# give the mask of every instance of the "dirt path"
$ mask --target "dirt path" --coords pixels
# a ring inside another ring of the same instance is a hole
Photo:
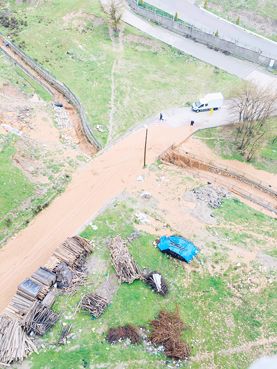
[[[14,293],[18,284],[32,273],[35,269],[44,264],[58,245],[67,237],[75,234],[93,217],[98,213],[101,208],[135,181],[137,176],[143,174],[143,164],[144,130],[140,129],[119,142],[110,149],[105,151],[98,155],[88,164],[75,173],[71,182],[66,191],[32,221],[29,226],[8,242],[0,251],[0,311],[4,308]],[[189,127],[173,128],[158,125],[154,125],[149,128],[149,136],[147,158],[148,163],[155,161],[159,154],[172,144],[177,143],[190,135],[192,131]]]

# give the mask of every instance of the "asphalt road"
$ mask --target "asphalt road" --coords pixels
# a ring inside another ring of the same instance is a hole
[[[186,0],[147,0],[147,2],[173,15],[177,12],[180,19],[181,19],[208,33],[214,33],[218,30],[219,37],[229,41],[235,42],[241,46],[254,50],[260,50],[262,54],[276,60],[277,63],[277,43],[244,29],[221,18],[197,6],[190,1]]]

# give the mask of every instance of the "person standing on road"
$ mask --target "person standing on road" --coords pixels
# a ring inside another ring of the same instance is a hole
[[[162,122],[164,120],[163,115],[161,112],[159,118],[160,122]]]
[[[191,119],[190,126],[193,126],[194,125],[194,121],[192,120]]]

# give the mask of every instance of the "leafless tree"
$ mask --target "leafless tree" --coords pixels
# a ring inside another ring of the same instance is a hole
[[[267,131],[268,119],[276,113],[277,93],[269,88],[261,88],[249,83],[242,88],[232,100],[231,109],[238,123],[236,135],[236,140],[237,149],[243,154],[247,161],[250,161],[253,157],[255,153],[262,143]]]
[[[106,11],[109,17],[110,21],[111,27],[115,35],[118,35],[120,31],[120,27],[122,19],[123,13],[123,4],[122,0],[111,0],[108,6]]]

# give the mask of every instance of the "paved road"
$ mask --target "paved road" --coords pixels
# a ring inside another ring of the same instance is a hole
[[[186,0],[147,0],[147,2],[174,15],[177,12],[180,18],[188,23],[193,25],[198,28],[199,28],[208,33],[214,33],[218,30],[219,35],[226,40],[229,40],[249,49],[262,51],[262,54],[276,60],[277,62],[277,43],[258,35],[248,31],[217,16],[197,6],[190,1]]]
[[[126,8],[123,17],[124,22],[161,41],[201,60],[217,67],[244,80],[252,81],[261,86],[269,86],[277,90],[277,78],[273,75],[267,72],[262,68],[253,63],[230,56],[224,54],[210,49],[206,46],[189,39],[176,34],[161,27],[152,24],[132,12]],[[102,0],[103,2],[108,0]]]

